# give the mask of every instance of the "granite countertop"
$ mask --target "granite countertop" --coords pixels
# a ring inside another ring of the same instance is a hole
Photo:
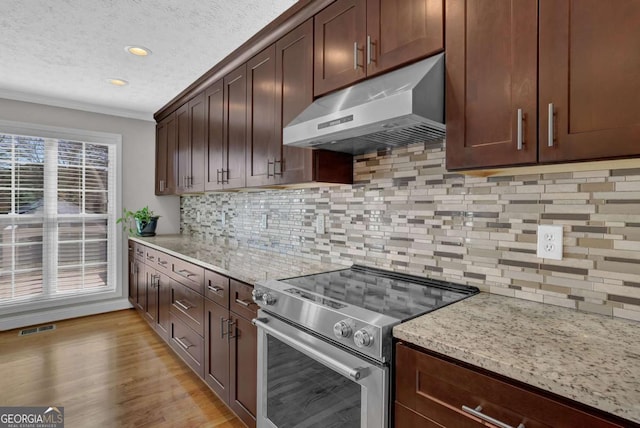
[[[636,422],[640,422],[640,323],[593,314],[584,313],[560,307],[486,293],[479,294],[394,327],[393,333],[396,338],[540,388]]]
[[[343,265],[326,263],[298,255],[293,255],[275,251],[254,248],[239,244],[220,240],[215,242],[201,240],[185,235],[160,235],[153,237],[129,237],[132,240],[227,276],[246,283],[253,284],[260,280],[271,279],[281,279],[347,268],[350,264]]]

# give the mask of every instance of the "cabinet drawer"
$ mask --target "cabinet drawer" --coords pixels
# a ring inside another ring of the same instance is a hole
[[[252,296],[253,286],[231,279],[230,282],[230,299],[229,306],[230,310],[250,320],[257,316],[258,305],[253,302]]]
[[[528,428],[545,427],[557,428],[582,426],[597,427],[615,427],[619,426],[594,415],[546,396],[480,372],[453,363],[432,355],[418,351],[401,344],[397,344],[396,351],[396,398],[399,403],[444,426],[451,426],[452,416],[462,416],[469,421],[467,425],[473,426],[474,421],[481,424],[481,419],[464,410],[463,405],[473,410],[480,406],[483,414],[515,427],[522,423]]]
[[[222,275],[207,270],[205,273],[205,287],[204,285],[205,297],[226,308],[229,308],[229,291],[230,279]]]
[[[154,267],[158,271],[168,275],[171,271],[173,257],[157,250],[156,255],[156,263]]]
[[[170,345],[179,356],[202,378],[204,377],[204,339],[195,332],[172,313],[170,316]]]
[[[204,300],[203,296],[188,288],[178,283],[173,282],[171,288],[171,301],[170,312],[177,316],[182,320],[201,336],[204,336]]]
[[[134,256],[139,262],[144,262],[145,258],[145,249],[146,247],[138,243],[132,242],[133,248]]]
[[[172,278],[199,293],[203,295],[204,277],[204,268],[171,256],[167,256],[170,260],[171,268],[169,274]]]
[[[155,268],[155,267],[157,263],[157,257],[158,251],[154,249],[145,246],[144,251],[144,263]]]

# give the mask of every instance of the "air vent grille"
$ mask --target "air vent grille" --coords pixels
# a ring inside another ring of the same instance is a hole
[[[20,330],[19,335],[20,336],[25,336],[42,332],[48,331],[55,330],[56,327],[55,324],[48,324],[50,325],[46,325],[37,327],[31,327],[24,329]]]

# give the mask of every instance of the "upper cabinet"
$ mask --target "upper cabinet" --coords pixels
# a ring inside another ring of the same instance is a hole
[[[174,158],[176,151],[176,116],[174,112],[156,124],[156,166],[155,171],[156,175],[155,184],[155,195],[170,195],[175,193],[175,165]]]
[[[209,191],[214,190],[219,190],[223,188],[223,179],[222,175],[226,165],[223,161],[225,157],[226,149],[226,145],[224,139],[224,111],[225,107],[224,96],[224,87],[223,80],[219,80],[205,90],[205,97],[207,121],[207,136],[205,154],[207,160],[207,164],[205,170],[205,190]]]
[[[224,89],[223,130],[223,142],[225,149],[223,160],[222,182],[224,188],[238,188],[246,186],[246,155],[247,133],[247,87],[247,68],[245,63],[224,77],[223,81]]]
[[[539,158],[541,162],[570,161],[640,155],[640,104],[637,99],[640,94],[640,2],[630,0],[611,2],[592,0],[570,1],[540,0],[540,14],[539,115],[540,119],[539,142]]]
[[[176,112],[176,139],[177,171],[176,194],[204,192],[204,156],[206,123],[205,110],[205,98],[204,93],[200,93],[182,106]]]
[[[640,3],[631,1],[613,2],[554,0],[493,1],[471,0],[446,0],[447,118],[447,169],[464,169],[601,159],[640,155],[640,106],[635,101],[635,94],[640,93],[640,80],[637,72],[640,68]]]
[[[315,81],[314,95],[318,96],[349,85],[357,81],[419,59],[443,50],[443,0],[338,0],[323,10],[315,16]]]

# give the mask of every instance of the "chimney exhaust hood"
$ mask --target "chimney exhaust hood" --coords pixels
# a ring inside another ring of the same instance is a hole
[[[440,140],[445,136],[444,113],[444,54],[442,53],[405,67],[362,82],[320,98],[315,101],[283,129],[283,141],[285,145],[329,150],[354,154],[362,154],[413,143]]]

